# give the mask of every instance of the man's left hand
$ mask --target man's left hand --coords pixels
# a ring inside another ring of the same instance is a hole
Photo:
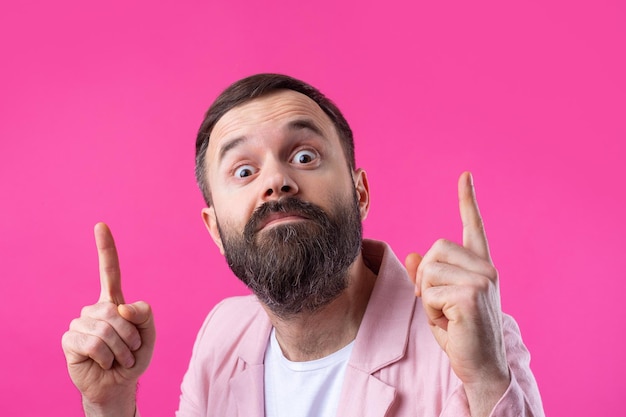
[[[422,258],[414,253],[408,255],[405,262],[409,275],[414,282],[416,295],[420,297],[429,320],[430,327],[438,343],[448,356],[453,370],[463,383],[472,416],[487,416],[509,385],[510,379],[502,331],[502,316],[497,271],[492,262],[482,220],[477,203],[471,174],[467,171],[460,176],[458,189],[460,212],[463,228],[463,246],[443,239],[438,240]]]

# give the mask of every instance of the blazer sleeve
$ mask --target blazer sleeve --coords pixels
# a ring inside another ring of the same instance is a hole
[[[530,355],[522,340],[519,327],[511,316],[503,315],[503,328],[507,359],[511,375],[511,383],[492,411],[489,417],[545,417],[542,403],[536,381],[530,368]],[[467,397],[461,384],[452,394],[445,403],[440,417],[471,417]]]

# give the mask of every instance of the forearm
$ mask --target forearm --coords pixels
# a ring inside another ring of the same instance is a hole
[[[466,403],[467,411],[473,417],[484,415],[494,417],[517,417],[521,416],[544,417],[544,413],[541,398],[533,375],[529,365],[530,357],[527,350],[522,341],[518,326],[511,317],[505,315],[503,320],[505,340],[505,345],[507,349],[507,360],[510,378],[507,384],[497,382],[498,378],[493,376],[479,379],[476,386],[462,385],[462,392]],[[457,410],[450,414],[445,414],[451,416],[466,415]],[[481,388],[480,381],[487,382]]]

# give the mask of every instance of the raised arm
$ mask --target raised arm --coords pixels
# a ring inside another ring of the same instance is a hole
[[[100,297],[97,303],[83,308],[80,317],[73,320],[68,331],[63,335],[62,345],[71,379],[81,393],[86,417],[114,416],[121,417],[135,415],[135,397],[138,379],[148,367],[154,347],[155,339],[155,330],[153,316],[149,305],[141,301],[130,304],[125,304],[121,286],[121,276],[117,252],[111,231],[105,223],[98,223],[94,229],[95,240],[98,253],[101,289]]]
[[[410,254],[406,260],[407,269],[416,286],[416,295],[421,297],[434,337],[449,357],[452,369],[462,382],[472,417],[489,416],[492,410],[509,386],[511,379],[508,366],[502,325],[503,315],[501,310],[498,273],[492,262],[482,220],[477,205],[471,174],[465,171],[459,179],[459,206],[463,229],[463,245],[440,238],[421,259],[417,254]]]

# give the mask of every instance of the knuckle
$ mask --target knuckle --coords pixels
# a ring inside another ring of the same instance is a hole
[[[70,331],[74,331],[82,327],[81,324],[82,323],[84,319],[80,318],[74,318],[70,323],[69,327]]]
[[[93,306],[87,308],[90,314],[87,314],[97,320],[102,320],[110,322],[115,320],[119,315],[117,307],[114,303],[108,302],[101,302]]]
[[[73,338],[74,340],[73,333],[70,331],[66,331],[62,336],[61,340],[61,344],[64,351],[66,352],[70,350],[72,350],[71,349],[73,345]]]
[[[119,316],[118,312],[117,307],[115,304],[107,302],[102,304],[102,317],[106,320],[111,320],[116,318]]]
[[[444,238],[440,238],[436,240],[433,246],[434,249],[437,249],[442,250],[450,246],[451,242],[450,240]]]
[[[425,276],[431,274],[434,267],[434,263],[430,261],[426,261],[428,262],[423,262],[421,266],[420,264],[422,271],[422,275]]]
[[[476,297],[479,297],[480,295],[485,293],[489,291],[491,287],[492,283],[487,277],[486,277],[479,279],[475,280],[475,282],[476,292],[475,290]]]
[[[472,285],[467,288],[467,291],[464,292],[464,303],[466,307],[473,310],[481,308],[485,303],[484,301],[488,298],[490,293],[493,286],[492,282],[489,278],[482,276],[472,280]]]
[[[422,274],[423,282],[429,282],[435,276],[439,275],[441,272],[441,266],[439,263],[435,262],[427,262],[423,265]]]
[[[87,317],[92,315],[94,310],[94,306],[92,305],[88,305],[90,306],[86,306],[82,307],[80,315],[82,317]]]
[[[437,293],[438,292],[436,288],[432,287],[425,289],[422,294],[422,299],[424,304],[428,306],[430,306],[436,297]]]
[[[494,282],[497,282],[499,278],[499,273],[496,267],[492,265],[489,265],[489,268],[487,276]]]
[[[111,340],[115,337],[116,333],[110,324],[104,321],[96,321],[93,325],[93,330],[96,335],[105,340]]]
[[[87,356],[94,358],[105,356],[108,349],[102,340],[96,337],[89,337],[83,338],[82,347],[83,345],[83,350]]]
[[[459,298],[458,303],[462,311],[468,312],[474,312],[479,308],[480,302],[481,297],[479,291],[465,291],[463,295]]]
[[[116,264],[108,264],[108,263],[103,266],[102,267],[102,272],[106,274],[107,275],[116,275],[118,272],[118,268]]]

